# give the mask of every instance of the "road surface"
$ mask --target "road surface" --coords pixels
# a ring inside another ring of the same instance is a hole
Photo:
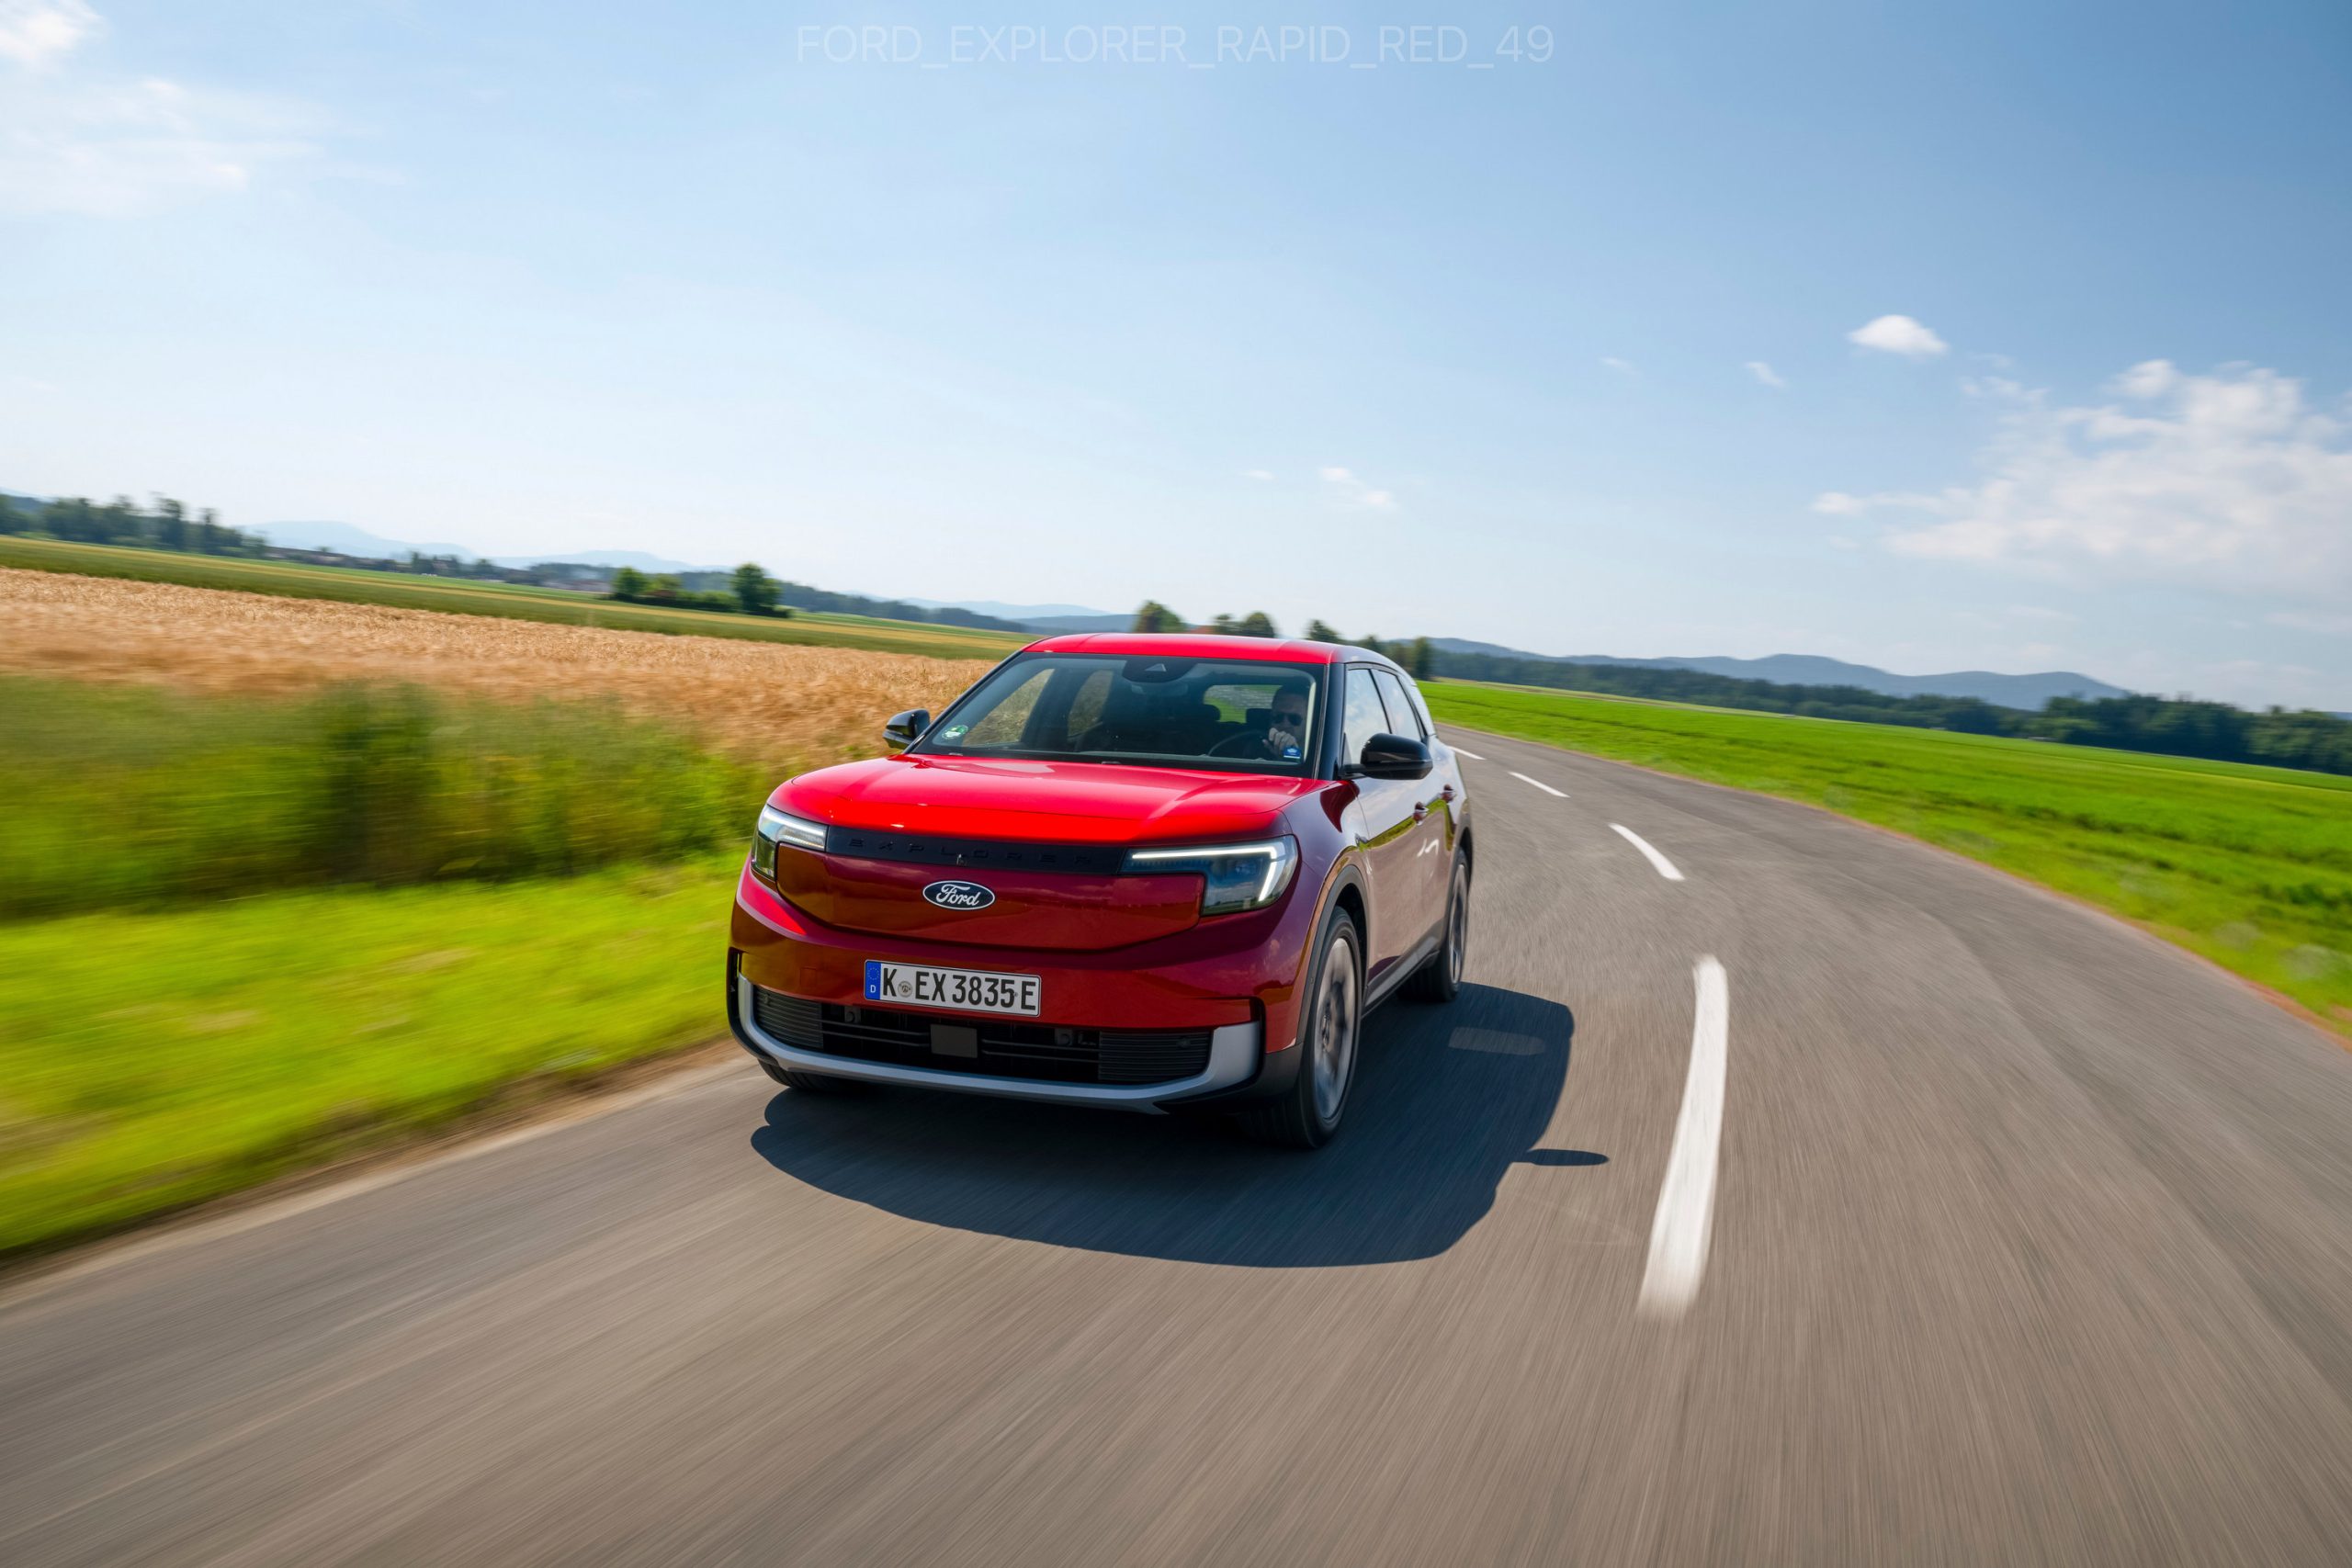
[[[0,1314],[0,1562],[61,1563],[1174,1563],[2352,1562],[2352,1054],[2223,976],[2132,931],[1971,864],[1821,814],[1529,745],[1464,734],[1481,832],[1469,988],[1450,1009],[1396,1004],[1374,1021],[1344,1138],[1316,1156],[1256,1149],[1189,1123],[899,1093],[851,1101],[780,1094],[749,1066],[255,1224],[197,1230],[17,1292]]]

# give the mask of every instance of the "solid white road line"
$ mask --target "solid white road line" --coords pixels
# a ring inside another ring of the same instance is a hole
[[[1725,1090],[1728,1010],[1727,978],[1721,962],[1708,954],[1695,964],[1696,1014],[1690,1067],[1665,1180],[1659,1197],[1637,1310],[1644,1314],[1672,1319],[1680,1317],[1693,1301],[1703,1273],[1709,1246]]]
[[[1669,881],[1683,881],[1683,875],[1676,866],[1651,845],[1629,829],[1620,824],[1611,823],[1611,827],[1641,852],[1663,878]]]
[[[1470,760],[1484,761],[1483,757],[1476,753],[1471,752],[1457,746],[1453,749],[1457,755]]]
[[[1567,793],[1522,773],[1512,772],[1510,775],[1546,793],[1558,797],[1566,798]]]

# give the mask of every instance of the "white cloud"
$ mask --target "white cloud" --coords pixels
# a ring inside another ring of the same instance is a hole
[[[1261,481],[1272,481],[1275,476],[1269,470],[1258,468],[1244,470],[1243,477]]]
[[[2300,382],[2269,370],[2238,365],[2204,376],[2186,374],[2164,360],[2127,369],[2109,388],[2121,402],[2052,408],[2040,391],[2017,397],[1976,482],[1932,493],[1822,494],[1813,509],[1828,516],[1915,513],[1885,536],[1890,548],[1916,557],[2020,567],[2059,576],[2139,579],[2339,605],[2352,598],[2352,421],[2307,405]]]
[[[1623,374],[1631,375],[1639,375],[1637,367],[1630,362],[1615,356],[1602,356],[1599,362],[1602,366]]]
[[[76,67],[17,80],[0,94],[0,216],[66,213],[95,217],[138,217],[196,199],[248,189],[257,172],[315,155],[316,117],[290,105],[155,78],[135,79]],[[80,0],[0,0],[0,54],[31,67],[57,66],[78,42],[103,24]]]
[[[1758,382],[1775,389],[1785,389],[1788,384],[1784,378],[1779,375],[1769,363],[1758,360],[1745,361],[1745,367]]]
[[[40,69],[59,60],[105,27],[102,19],[82,0],[0,0],[0,57],[29,69]]]
[[[1930,328],[1905,314],[1883,315],[1847,334],[1849,341],[1863,347],[1916,358],[1932,357],[1946,353],[1949,345]]]
[[[1389,491],[1374,488],[1345,467],[1325,467],[1318,470],[1318,477],[1331,487],[1343,504],[1376,510],[1393,509],[1395,503],[1394,496]]]

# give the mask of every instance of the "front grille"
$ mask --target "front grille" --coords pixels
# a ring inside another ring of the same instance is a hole
[[[834,826],[826,829],[826,853],[832,855],[974,870],[1034,871],[1104,875],[1121,872],[1127,851],[1116,846],[1027,843],[956,838]]]
[[[866,1006],[815,1002],[753,987],[753,1016],[763,1033],[796,1048],[858,1060],[1002,1077],[1069,1083],[1128,1086],[1170,1082],[1194,1077],[1206,1070],[1211,1048],[1211,1031],[1092,1030],[989,1018],[951,1018]],[[932,1048],[934,1024],[975,1030],[978,1055],[944,1055]]]

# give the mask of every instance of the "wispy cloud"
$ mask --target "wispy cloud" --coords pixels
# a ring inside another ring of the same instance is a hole
[[[1630,375],[1639,375],[1638,368],[1632,363],[1617,356],[1603,356],[1598,361],[1601,366],[1622,374]]]
[[[108,218],[141,216],[203,197],[246,190],[262,171],[315,157],[318,116],[282,102],[156,78],[119,76],[66,57],[105,25],[82,0],[0,0],[0,57],[17,62],[17,81],[0,84],[0,215],[65,213]]]
[[[54,63],[104,28],[103,20],[82,0],[0,0],[0,57],[29,69],[40,69]]]
[[[2041,392],[2018,390],[1977,482],[1930,492],[1824,493],[1813,509],[1828,515],[1894,514],[1886,545],[1910,556],[2031,569],[2052,576],[2127,577],[2292,599],[2335,609],[2352,596],[2352,420],[2310,405],[2299,381],[2268,369],[2234,365],[2208,375],[2185,374],[2166,360],[2132,366],[2108,388],[2116,402],[2052,408]]]
[[[1243,477],[1259,481],[1272,481],[1275,477],[1273,473],[1262,468],[1252,468],[1243,471]]]
[[[1393,509],[1396,500],[1390,491],[1374,488],[1345,467],[1326,467],[1318,469],[1318,476],[1331,490],[1334,495],[1345,505],[1377,510]]]
[[[1892,314],[1880,316],[1847,334],[1849,341],[1865,348],[1916,358],[1932,357],[1945,354],[1950,346],[1933,330],[1908,315]]]
[[[1745,367],[1761,385],[1777,389],[1785,389],[1789,383],[1767,362],[1757,360],[1745,361]]]

